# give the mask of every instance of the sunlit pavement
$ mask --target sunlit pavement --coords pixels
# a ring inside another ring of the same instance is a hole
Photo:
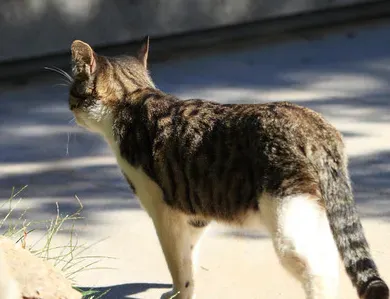
[[[380,269],[386,279],[390,282],[390,201],[390,26],[382,24],[306,41],[297,41],[271,45],[255,45],[239,50],[231,50],[206,56],[151,65],[151,73],[158,87],[185,98],[194,97],[224,102],[255,103],[284,100],[293,101],[323,113],[344,135],[350,159],[350,169],[359,208],[367,235]],[[90,249],[86,254],[112,257],[116,259],[103,259],[96,267],[113,267],[81,273],[76,278],[78,285],[85,287],[107,287],[111,289],[106,298],[157,298],[170,286],[170,277],[150,220],[141,209],[122,178],[108,149],[103,141],[72,124],[72,116],[67,107],[67,88],[60,85],[62,79],[53,73],[52,79],[31,83],[0,87],[0,145],[0,199],[7,200],[13,187],[17,189],[29,185],[21,194],[23,199],[17,208],[17,213],[27,208],[29,219],[41,220],[56,216],[56,201],[63,213],[71,213],[79,208],[74,194],[84,203],[83,220],[76,225],[79,241],[90,243],[101,241]],[[278,264],[268,236],[261,232],[241,232],[214,225],[208,232],[201,247],[197,289],[198,298],[302,298],[303,294],[298,284],[286,275]],[[342,269],[341,276],[340,298],[357,298]],[[64,231],[56,238],[56,243],[63,244],[69,237]],[[29,237],[33,239],[40,233],[39,229]]]

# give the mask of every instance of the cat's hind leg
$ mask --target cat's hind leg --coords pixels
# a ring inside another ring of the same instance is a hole
[[[277,198],[265,197],[260,200],[260,210],[265,224],[271,233],[275,250],[280,261],[284,268],[291,274],[300,281],[306,294],[306,299],[333,299],[337,298],[338,288],[339,258],[337,249],[331,233],[327,217],[325,211],[321,206],[317,198],[307,194],[303,194],[281,198]]]
[[[152,216],[156,231],[170,272],[173,280],[173,290],[165,294],[160,298],[165,299],[172,298],[179,299],[195,299],[194,289],[195,285],[194,279],[195,265],[194,261],[196,258],[199,240],[208,223],[205,221],[190,217],[163,204],[160,208],[158,213]]]

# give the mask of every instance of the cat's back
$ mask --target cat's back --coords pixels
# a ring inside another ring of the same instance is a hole
[[[140,92],[141,98],[147,99],[144,103],[146,107],[148,118],[153,122],[161,120],[163,124],[175,130],[170,130],[176,136],[181,135],[187,131],[200,134],[217,131],[221,134],[226,133],[242,132],[244,130],[248,135],[261,133],[263,136],[270,135],[269,137],[298,138],[303,141],[310,142],[319,142],[342,143],[342,137],[338,130],[334,127],[320,114],[308,108],[289,102],[276,102],[252,104],[224,104],[202,99],[192,99],[182,100],[158,90],[147,90]],[[168,117],[171,121],[167,121]]]
[[[265,104],[241,105],[232,108],[234,112],[226,118],[236,128],[238,141],[243,133],[248,135],[253,145],[257,150],[262,152],[267,160],[272,160],[276,164],[283,165],[287,161],[293,161],[298,164],[305,164],[306,166],[313,164],[331,163],[335,162],[338,167],[343,167],[346,161],[346,157],[344,151],[344,145],[341,133],[323,117],[320,113],[305,107],[289,102],[274,102]]]
[[[266,190],[276,196],[284,196],[295,193],[298,187],[300,192],[316,195],[318,178],[315,169],[331,155],[330,159],[339,162],[343,161],[342,141],[339,133],[319,114],[309,109],[285,102],[261,104],[222,104],[201,100],[172,101],[170,106],[165,106],[165,113],[157,122],[156,130],[158,133],[153,146],[153,154],[157,180],[165,192],[167,202],[174,206],[182,202],[178,199],[189,197],[194,204],[192,209],[180,208],[191,214],[199,210],[201,214],[214,216],[220,219],[233,219],[239,210],[257,209],[258,196]],[[173,181],[183,187],[180,192],[173,188],[171,181],[166,181],[166,177],[175,177]]]
[[[237,141],[241,139],[251,138],[253,142],[259,141],[263,143],[272,141],[287,142],[292,146],[305,147],[316,144],[323,147],[329,147],[340,150],[343,146],[342,136],[338,130],[333,126],[320,114],[308,108],[289,102],[275,102],[259,104],[223,104],[202,100],[187,100],[181,102],[176,110],[175,117],[179,115],[182,123],[181,126],[187,126],[190,131],[197,127],[199,132],[214,132],[214,139],[219,135],[223,138],[232,138]]]
[[[157,145],[166,144],[161,148],[164,150],[169,149],[185,156],[190,156],[201,153],[205,155],[214,152],[219,155],[227,151],[236,152],[238,156],[258,154],[265,159],[281,160],[288,156],[306,160],[308,158],[312,160],[321,159],[329,155],[335,160],[344,161],[344,146],[341,133],[320,114],[308,108],[289,102],[274,102],[258,104],[225,104],[199,99],[179,100],[168,95],[160,93],[158,98],[153,99],[148,103],[149,111],[159,111],[151,113],[155,116]]]
[[[301,106],[290,102],[273,102],[257,105],[251,105],[252,113],[258,117],[262,126],[271,134],[276,136],[285,135],[285,138],[293,140],[305,142],[325,144],[335,144],[342,145],[342,137],[339,131],[332,125],[319,113],[306,107]]]

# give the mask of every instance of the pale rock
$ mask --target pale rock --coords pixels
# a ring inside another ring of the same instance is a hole
[[[66,279],[62,273],[48,262],[41,259],[35,256],[27,250],[15,245],[13,241],[0,235],[0,299],[78,299],[83,298],[81,294],[72,288],[70,281]]]

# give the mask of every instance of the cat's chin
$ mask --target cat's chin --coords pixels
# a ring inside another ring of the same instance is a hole
[[[103,134],[105,130],[102,128],[102,124],[93,119],[89,118],[87,114],[83,113],[77,113],[79,114],[74,113],[75,117],[75,122],[76,120],[77,125],[85,129],[90,132],[94,133]]]
[[[77,114],[79,113],[74,112],[75,120],[78,126],[79,125],[81,127],[82,127],[90,131],[91,130],[87,125],[86,123],[81,116]]]

